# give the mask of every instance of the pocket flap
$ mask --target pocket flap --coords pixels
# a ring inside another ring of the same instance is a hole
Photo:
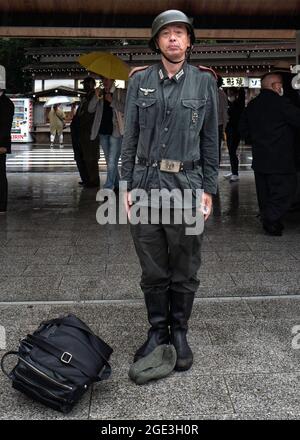
[[[139,98],[136,100],[136,104],[138,107],[145,108],[149,107],[156,103],[157,99],[155,98]]]
[[[203,107],[206,103],[206,99],[182,99],[182,102],[183,106],[196,110],[201,107]]]

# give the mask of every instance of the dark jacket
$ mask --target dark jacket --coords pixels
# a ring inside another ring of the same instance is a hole
[[[218,128],[216,90],[216,82],[210,73],[201,71],[197,68],[186,63],[176,77],[178,85],[178,99],[171,111],[164,113],[164,101],[162,97],[162,83],[164,75],[162,64],[154,65],[141,72],[137,72],[129,81],[125,113],[125,130],[122,147],[122,179],[126,181],[129,189],[140,187],[144,189],[151,189],[151,179],[159,180],[161,188],[169,190],[176,188],[204,189],[207,193],[216,193],[217,187],[218,165]],[[202,160],[202,168],[180,172],[176,174],[164,172],[153,168],[135,164],[136,156],[150,160],[168,159],[182,161]]]
[[[14,105],[12,101],[3,93],[0,97],[0,147],[7,148],[7,153],[11,153],[11,131],[13,119],[14,111]]]
[[[250,101],[241,118],[239,127],[241,135],[244,139],[248,139],[252,146],[252,156],[253,154],[252,168],[257,172],[271,174],[287,174],[296,172],[296,148],[300,149],[300,145],[296,145],[295,140],[296,129],[300,127],[300,109],[292,104],[287,98],[280,96],[271,90],[263,89],[259,96]]]

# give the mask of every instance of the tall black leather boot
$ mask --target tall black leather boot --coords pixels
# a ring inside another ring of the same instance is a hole
[[[195,294],[191,292],[187,293],[181,293],[173,291],[170,291],[170,316],[171,336],[170,341],[175,347],[177,354],[177,360],[174,370],[181,371],[187,370],[193,365],[193,354],[188,344],[186,336],[188,329],[188,323],[192,310],[194,298]]]
[[[145,302],[148,314],[148,319],[151,326],[148,332],[148,337],[146,341],[136,352],[134,358],[134,362],[146,356],[155,349],[158,345],[165,344],[169,344],[170,340],[169,329],[169,291],[164,292],[150,292],[144,293]]]

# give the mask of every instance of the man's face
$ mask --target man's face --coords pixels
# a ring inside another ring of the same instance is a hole
[[[191,45],[190,40],[190,36],[185,25],[183,24],[172,24],[163,27],[160,31],[157,38],[157,42],[158,46],[162,53],[167,55],[170,59],[175,61],[183,59],[188,48]]]
[[[280,95],[281,97],[283,94],[283,84],[282,79],[279,75],[279,77],[276,77],[274,82],[272,83],[272,87],[273,91]]]
[[[106,90],[110,90],[114,82],[114,80],[112,79],[104,78],[103,76],[102,81],[103,85]]]
[[[84,81],[83,87],[85,92],[87,92],[87,93],[92,90],[94,89],[94,85],[93,81],[89,80],[91,81]]]

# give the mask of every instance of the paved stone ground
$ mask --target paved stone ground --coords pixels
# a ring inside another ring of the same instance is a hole
[[[237,419],[300,418],[299,350],[292,348],[292,327],[300,324],[300,230],[299,213],[288,213],[285,234],[281,237],[266,237],[256,216],[257,208],[252,171],[244,171],[239,183],[230,184],[220,175],[219,195],[214,202],[214,215],[207,221],[203,250],[203,262],[199,275],[201,281],[191,321],[189,337],[195,356],[194,368],[184,373],[172,373],[168,378],[142,386],[137,386],[130,381],[127,374],[135,349],[143,340],[147,329],[146,316],[139,284],[140,271],[127,226],[99,226],[95,217],[98,204],[95,200],[95,191],[82,189],[77,185],[78,177],[72,173],[14,173],[9,175],[10,201],[8,214],[0,217],[0,314],[0,354],[17,347],[19,338],[32,331],[41,320],[72,311],[84,320],[115,349],[111,359],[113,372],[110,379],[94,386],[67,417],[29,400],[13,389],[4,376],[0,375],[0,419],[47,419],[60,418],[83,419]]]

